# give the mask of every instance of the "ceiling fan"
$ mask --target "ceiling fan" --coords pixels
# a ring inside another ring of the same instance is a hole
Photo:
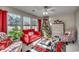
[[[55,10],[56,9],[50,6],[44,6],[42,10],[43,12],[44,17],[45,16],[49,14],[53,14]]]

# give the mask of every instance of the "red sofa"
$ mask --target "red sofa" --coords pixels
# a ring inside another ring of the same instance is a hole
[[[33,29],[29,29],[27,30],[23,30],[23,34],[24,33],[20,38],[21,41],[27,45],[28,45],[33,42],[37,40],[41,37],[41,33],[37,31],[36,31]]]
[[[2,41],[0,41],[0,50],[3,50],[9,46],[13,41],[9,38],[6,39]]]

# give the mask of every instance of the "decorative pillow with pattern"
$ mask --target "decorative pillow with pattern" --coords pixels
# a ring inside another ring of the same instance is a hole
[[[1,32],[0,33],[0,41],[5,40],[7,38],[9,37],[5,34],[7,33]]]

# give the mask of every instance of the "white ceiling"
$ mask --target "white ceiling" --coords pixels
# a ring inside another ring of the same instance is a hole
[[[43,11],[41,10],[45,7],[41,6],[14,6],[14,8],[18,9],[30,14],[37,16],[41,16],[42,18],[43,14]],[[48,16],[58,15],[65,14],[74,13],[78,7],[76,6],[50,6],[55,9],[54,13],[49,13]],[[35,12],[31,11],[34,10],[35,10]]]

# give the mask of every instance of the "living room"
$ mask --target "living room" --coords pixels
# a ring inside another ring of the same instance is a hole
[[[78,26],[79,22],[78,24],[79,18],[79,7],[77,6],[0,6],[0,33],[1,31],[0,36],[0,51],[7,52],[74,52],[79,51],[78,42],[79,44],[79,28]]]

